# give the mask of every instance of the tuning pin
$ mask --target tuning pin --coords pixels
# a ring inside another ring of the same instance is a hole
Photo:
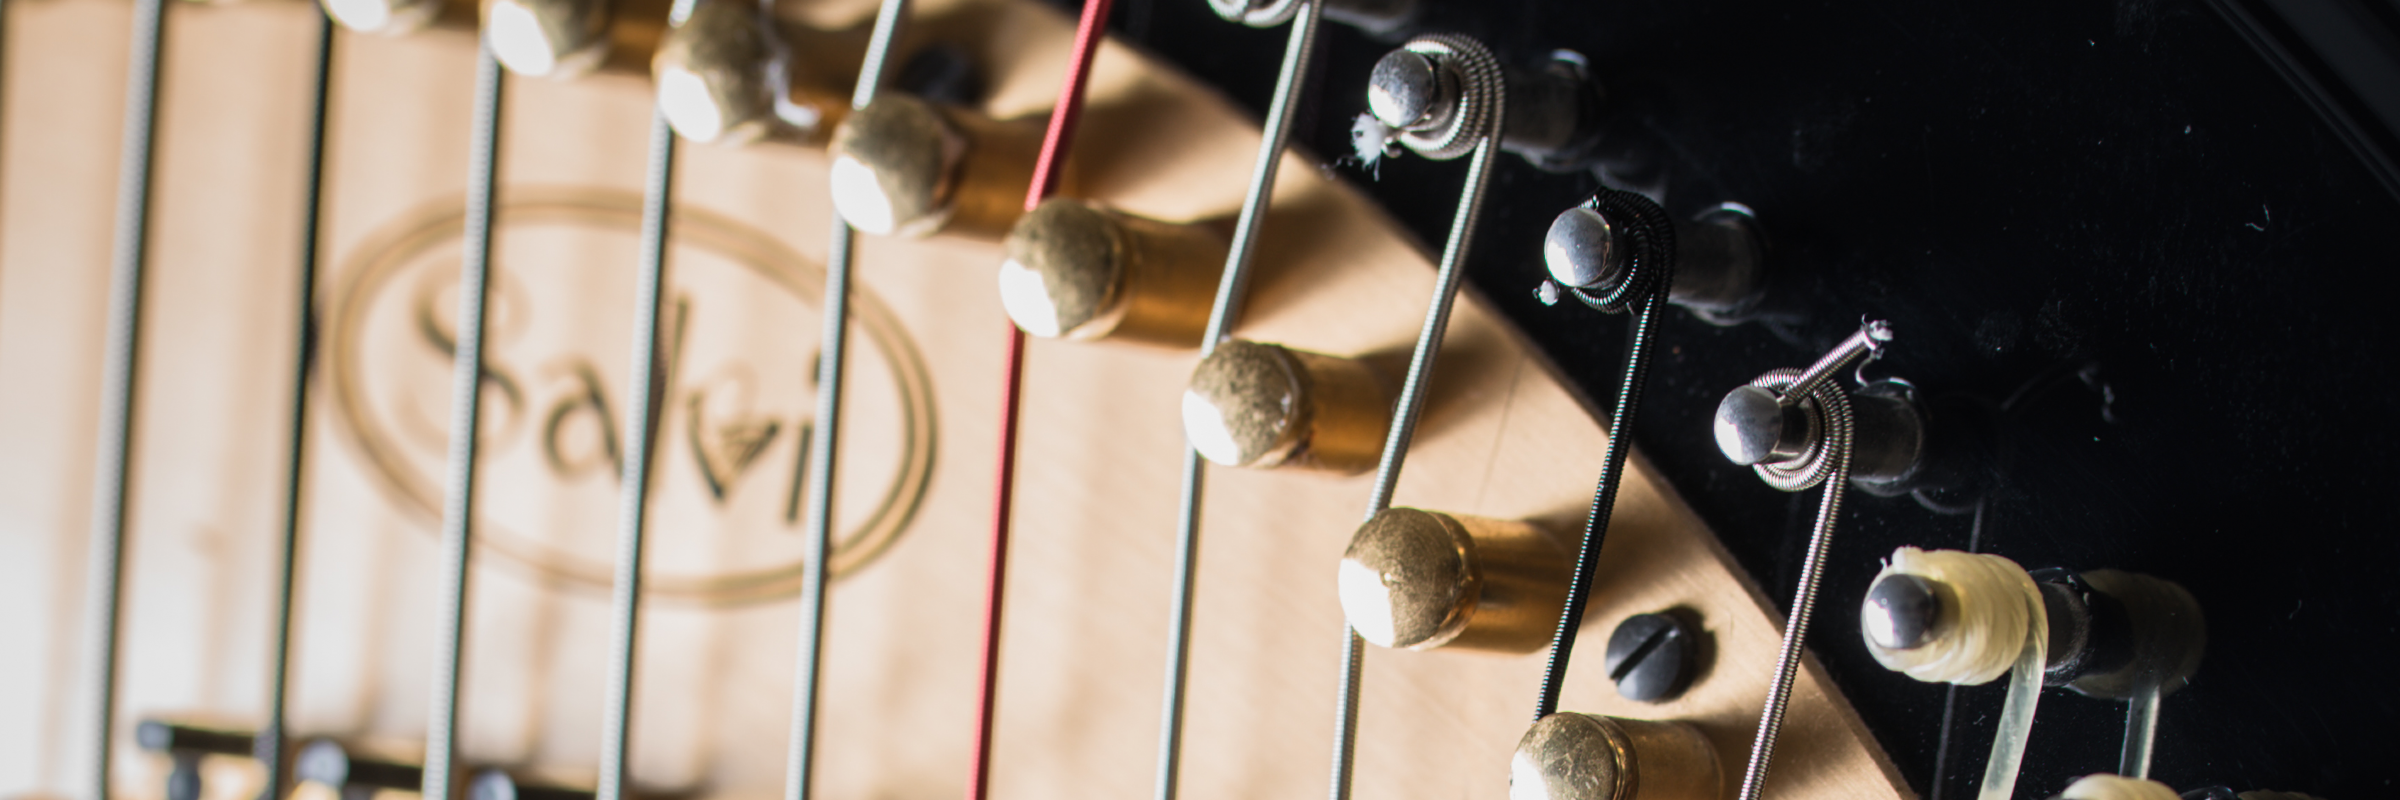
[[[1322,13],[1326,18],[1352,26],[1376,37],[1389,37],[1414,22],[1421,7],[1417,0],[1319,0],[1325,3]],[[1302,0],[1209,0],[1210,7],[1225,20],[1262,28],[1282,25],[1294,17]]]
[[[467,786],[467,800],[592,800],[595,796],[594,791],[548,785],[521,779],[502,769],[487,769],[477,773]]]
[[[1391,414],[1392,395],[1377,371],[1362,361],[1234,339],[1223,342],[1197,366],[1181,402],[1187,440],[1202,456],[1222,465],[1261,468],[1292,466],[1346,474],[1362,473],[1376,465]]]
[[[1510,800],[1716,800],[1723,790],[1723,777],[1715,750],[1697,728],[1687,723],[1637,720],[1561,711],[1538,720],[1522,737],[1511,760]]]
[[[1869,322],[1806,371],[1776,370],[1728,393],[1714,415],[1714,435],[1724,455],[1735,464],[1751,465],[1769,484],[1792,491],[1817,483],[1830,468],[1830,449],[1822,446],[1829,425],[1839,424],[1850,432],[1849,478],[1852,484],[1870,493],[1889,496],[1924,488],[1932,484],[1962,482],[1975,472],[1969,463],[1982,451],[1964,421],[1944,437],[1929,438],[1929,416],[1911,384],[1895,379],[1868,381],[1844,397],[1847,420],[1828,420],[1823,393],[1841,391],[1832,386],[1838,375],[1878,355],[1893,335],[1885,322]]]
[[[1020,329],[1035,337],[1081,339],[1119,338],[1184,347],[1196,345],[1205,328],[1226,254],[1227,243],[1213,231],[1198,225],[1161,222],[1115,212],[1081,200],[1053,197],[1016,221],[1004,242],[1006,257],[997,277],[1003,306]]]
[[[295,760],[294,775],[298,781],[319,784],[335,791],[344,800],[367,800],[381,790],[418,791],[423,783],[423,770],[421,766],[377,759],[356,754],[339,741],[319,738],[301,748]]]
[[[199,766],[203,756],[254,756],[255,739],[251,734],[198,727],[157,720],[141,720],[135,730],[136,744],[144,750],[168,755],[172,766],[166,783],[165,800],[198,800],[204,792]]]
[[[1667,300],[1716,325],[1738,324],[1764,297],[1763,240],[1747,207],[1727,203],[1691,219],[1672,223],[1674,246],[1672,279],[1668,283]],[[1600,299],[1615,295],[1630,274],[1627,265],[1633,257],[1630,233],[1646,222],[1617,204],[1603,204],[1596,198],[1559,214],[1548,231],[1542,248],[1550,276],[1589,305],[1602,306]],[[1626,192],[1624,203],[1656,204]]]
[[[1348,623],[1364,640],[1384,647],[1423,650],[1445,647],[1519,653],[1536,651],[1548,643],[1564,603],[1570,568],[1567,554],[1550,535],[1528,523],[1395,507],[1377,513],[1357,530],[1339,567],[1339,595]]]
[[[1371,118],[1386,130],[1380,136],[1433,159],[1451,158],[1466,153],[1490,112],[1492,86],[1504,86],[1505,108],[1499,131],[1501,148],[1520,155],[1543,170],[1572,171],[1584,167],[1601,139],[1601,90],[1585,73],[1581,56],[1562,50],[1533,72],[1507,69],[1480,48],[1462,47],[1458,36],[1420,36],[1383,56],[1372,70],[1367,97]]]
[[[2197,668],[2205,646],[2205,624],[2197,601],[2176,583],[2109,569],[2080,573],[2054,568],[2028,572],[2040,591],[2048,630],[2044,683],[2107,699],[2130,699],[2146,682],[2168,692],[2182,685]],[[1977,604],[1989,602],[1989,591],[1968,579],[1949,579],[1901,568],[1897,553],[1892,567],[1872,585],[1861,609],[1861,630],[1872,648],[1880,652],[1915,651],[1942,643],[1989,638],[1989,630],[1961,630],[1990,624],[1990,618],[1972,611]]]
[[[937,105],[900,92],[882,92],[871,104],[856,110],[834,130],[830,147],[833,157],[831,180],[835,208],[854,228],[871,234],[921,236],[944,231],[985,238],[1001,237],[1023,212],[1023,198],[1030,183],[1044,128],[1039,120],[996,121],[963,109]]]

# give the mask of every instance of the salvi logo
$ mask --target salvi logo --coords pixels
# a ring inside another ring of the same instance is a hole
[[[674,216],[662,337],[669,368],[653,492],[646,586],[653,597],[717,604],[766,600],[796,591],[802,565],[805,455],[812,435],[823,269],[756,229],[698,210],[679,207]],[[610,580],[631,346],[639,197],[616,191],[536,189],[509,191],[499,215],[482,384],[483,412],[476,537],[479,555],[559,581],[605,591]],[[373,235],[342,265],[323,346],[337,417],[376,480],[432,531],[439,518],[464,212],[456,202],[391,223]],[[831,570],[841,575],[873,559],[907,527],[925,492],[937,442],[928,375],[915,346],[888,308],[856,288]]]

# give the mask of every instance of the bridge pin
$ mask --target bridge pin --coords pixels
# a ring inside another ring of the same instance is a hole
[[[1239,340],[1227,340],[1199,363],[1183,397],[1182,408],[1187,440],[1204,458],[1229,466],[1264,468],[1294,466],[1348,474],[1362,473],[1377,464],[1391,412],[1392,395],[1377,371],[1362,361]]]
[[[417,791],[422,787],[424,771],[421,766],[358,755],[343,743],[329,739],[319,739],[302,746],[294,763],[294,775],[298,781],[318,784],[333,790],[344,800],[367,800],[381,790]]]
[[[172,765],[167,780],[165,796],[168,800],[198,800],[204,792],[199,764],[205,756],[227,756],[250,757],[254,752],[256,738],[247,733],[219,730],[152,719],[139,721],[135,730],[136,744],[143,750],[168,755]]]
[[[1716,752],[1699,730],[1687,723],[1637,720],[1561,711],[1538,720],[1519,741],[1511,761],[1510,800],[1713,800],[1720,796],[1723,779]]]
[[[1000,238],[1022,214],[1025,197],[1045,129],[1038,120],[995,121],[970,111],[935,104],[898,92],[883,92],[869,105],[855,110],[835,129],[831,140],[833,201],[837,210],[854,228],[871,234],[921,236],[943,231],[984,238]]]
[[[1517,653],[1536,651],[1548,643],[1564,603],[1570,563],[1567,554],[1549,534],[1528,523],[1395,507],[1378,512],[1357,530],[1340,565],[1339,595],[1348,623],[1366,641],[1385,647],[1424,650],[1444,647]]]
[[[592,800],[596,794],[590,790],[555,786],[527,780],[500,769],[485,769],[474,776],[467,786],[467,800]]]
[[[1006,258],[997,276],[1003,305],[1018,327],[1034,337],[1084,339],[1117,338],[1186,347],[1197,345],[1205,325],[1228,245],[1215,232],[1198,225],[1168,223],[1115,212],[1084,201],[1053,197],[1019,219],[1005,239]]]

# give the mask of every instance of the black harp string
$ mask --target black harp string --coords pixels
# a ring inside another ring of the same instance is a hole
[[[289,784],[284,760],[295,582],[303,502],[306,437],[310,384],[319,333],[315,302],[319,265],[321,209],[330,82],[336,37],[332,17],[316,9],[318,45],[312,79],[296,292],[296,342],[293,366],[281,527],[274,565],[275,585],[267,718],[254,741],[254,755],[264,769],[264,798],[283,798]]]
[[[481,404],[480,393],[494,214],[505,77],[488,44],[479,41],[460,285],[452,384],[452,406],[442,523],[443,569],[441,630],[437,640],[421,796],[427,800],[453,799],[460,682],[468,599],[472,525]]]
[[[1237,219],[1227,258],[1200,347],[1202,358],[1212,354],[1240,315],[1253,260],[1282,159],[1301,100],[1321,27],[1322,0],[1302,0],[1297,8],[1262,134],[1262,141],[1244,202]],[[1189,653],[1205,473],[1201,455],[1186,443],[1175,566],[1155,795],[1156,800],[1175,800],[1179,787],[1181,742],[1188,677]],[[1133,7],[1146,14],[1147,0]]]
[[[644,550],[657,437],[664,409],[661,398],[672,377],[672,367],[661,346],[661,320],[672,215],[676,136],[665,113],[653,97],[638,248],[634,336],[620,493],[620,516],[612,591],[612,642],[609,684],[604,700],[600,760],[595,800],[621,800],[625,797],[638,649]],[[671,28],[689,17],[695,0],[675,0],[666,22]]]
[[[838,214],[832,214],[824,296],[824,317],[818,369],[814,435],[809,438],[805,559],[801,589],[801,614],[787,770],[785,800],[808,800],[813,780],[829,566],[834,515],[834,495],[846,358],[850,283],[855,257],[853,228]],[[882,0],[852,98],[852,108],[862,108],[872,102],[891,63],[895,43],[911,5],[910,0]]]
[[[148,253],[148,228],[165,0],[134,0],[124,126],[122,134],[100,413],[100,431],[94,487],[87,602],[91,719],[91,800],[109,799],[124,553],[127,531],[128,471],[132,447],[144,274]]]

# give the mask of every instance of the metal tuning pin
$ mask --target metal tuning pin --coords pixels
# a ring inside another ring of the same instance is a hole
[[[1511,759],[1509,800],[1716,800],[1724,788],[1719,756],[1699,729],[1686,723],[1627,719],[1570,712],[1550,714],[1535,723],[1520,740]]]
[[[1375,466],[1391,416],[1392,395],[1377,370],[1362,361],[1235,339],[1223,342],[1197,366],[1181,402],[1187,440],[1198,453],[1221,465],[1256,468],[1297,467],[1346,474],[1360,473]]]
[[[1910,385],[1898,380],[1866,381],[1856,393],[1844,393],[1835,382],[1839,374],[1877,356],[1893,336],[1887,323],[1869,322],[1808,370],[1774,370],[1729,393],[1720,403],[1712,427],[1723,455],[1735,463],[1753,466],[1763,481],[1789,492],[1815,486],[1828,473],[1831,440],[1836,437],[1849,451],[1848,480],[1875,494],[1898,494],[1916,486],[1927,470],[1925,417]]]
[[[1371,35],[1382,37],[1393,36],[1414,22],[1421,8],[1419,0],[1335,0],[1324,3],[1321,13],[1327,19],[1358,28]],[[1208,0],[1210,7],[1225,20],[1260,28],[1269,28],[1284,24],[1294,18],[1304,0]]]
[[[476,774],[467,785],[467,800],[593,800],[595,793],[589,790],[554,786],[526,780],[500,769],[486,769]]]
[[[421,766],[363,756],[353,752],[351,748],[336,740],[319,739],[302,746],[294,763],[294,774],[297,781],[318,784],[334,791],[344,800],[367,800],[382,790],[416,792],[423,786],[424,771]]]
[[[1869,321],[1806,370],[1774,370],[1729,394],[1716,413],[1715,430],[1720,447],[1734,463],[1752,465],[1763,481],[1782,491],[1800,491],[1821,484],[1825,487],[1812,528],[1761,719],[1738,795],[1741,800],[1756,800],[1761,797],[1818,594],[1831,535],[1838,520],[1843,490],[1852,473],[1854,436],[1859,427],[1849,394],[1838,387],[1837,376],[1879,356],[1894,334],[1882,321]]]
[[[1024,212],[1024,201],[1045,131],[1041,120],[998,121],[964,109],[937,104],[899,92],[882,92],[868,105],[857,109],[834,130],[830,146],[832,194],[836,210],[852,227],[869,234],[922,236],[941,231],[982,238],[1000,238]]]
[[[1567,574],[1566,554],[1551,534],[1527,523],[1392,506],[1379,512],[1358,528],[1339,567],[1339,597],[1348,623],[1364,640],[1382,647],[1421,650],[1449,648],[1517,653],[1531,652],[1545,645],[1565,599]]]
[[[135,729],[136,744],[143,750],[165,755],[172,761],[164,793],[165,800],[198,800],[204,795],[200,765],[203,758],[211,756],[253,757],[256,740],[251,734],[200,727],[157,720],[142,720]]]
[[[1725,203],[1690,220],[1672,221],[1673,275],[1667,286],[1667,301],[1688,309],[1703,320],[1720,325],[1738,324],[1765,298],[1764,242],[1747,207]],[[1645,226],[1665,217],[1663,209],[1648,215],[1642,206],[1656,207],[1644,197],[1627,192],[1605,192],[1559,214],[1546,234],[1542,252],[1551,277],[1579,301],[1609,311],[1611,299],[1625,294],[1634,277],[1628,267]]]
[[[1994,555],[1903,547],[1894,552],[1871,587],[1860,612],[1862,635],[1871,654],[1884,666],[1924,682],[1979,686],[2007,675],[2010,680],[1978,795],[1983,800],[2012,797],[2043,681],[2061,631],[2052,627],[2043,590],[2027,572],[2010,560]]]
[[[1055,196],[1018,219],[1006,237],[998,281],[1003,306],[1018,328],[1033,336],[1085,340],[1110,338],[1186,347],[1197,346],[1206,325],[1227,251],[1226,241],[1214,231],[1200,225],[1168,223],[1124,214],[1082,201]]]
[[[2086,696],[2129,702],[2118,773],[2139,778],[2148,775],[2161,698],[2184,685],[2198,668],[2206,646],[2206,624],[2197,600],[2181,586],[2163,579],[2115,570],[2096,570],[2077,573],[2062,569],[2047,569],[2031,572],[2043,594],[2050,631],[2049,656],[2044,678],[2048,686],[2063,686]]]
[[[656,0],[624,0],[626,7],[616,7],[617,0],[487,0],[483,7],[482,33],[495,58],[511,72],[524,76],[570,78],[589,72],[612,54],[617,36],[638,37],[654,46],[667,22],[668,5]]]
[[[1462,140],[1462,132],[1480,129],[1477,90],[1472,87],[1488,82],[1504,85],[1508,102],[1499,119],[1500,147],[1545,170],[1574,171],[1587,165],[1602,136],[1600,88],[1585,75],[1581,56],[1561,50],[1536,71],[1509,70],[1487,54],[1470,55],[1455,45],[1454,37],[1426,35],[1386,54],[1372,69],[1368,93],[1369,117],[1361,119],[1356,130],[1362,154],[1386,142],[1395,142],[1437,160],[1463,154],[1474,142]]]

